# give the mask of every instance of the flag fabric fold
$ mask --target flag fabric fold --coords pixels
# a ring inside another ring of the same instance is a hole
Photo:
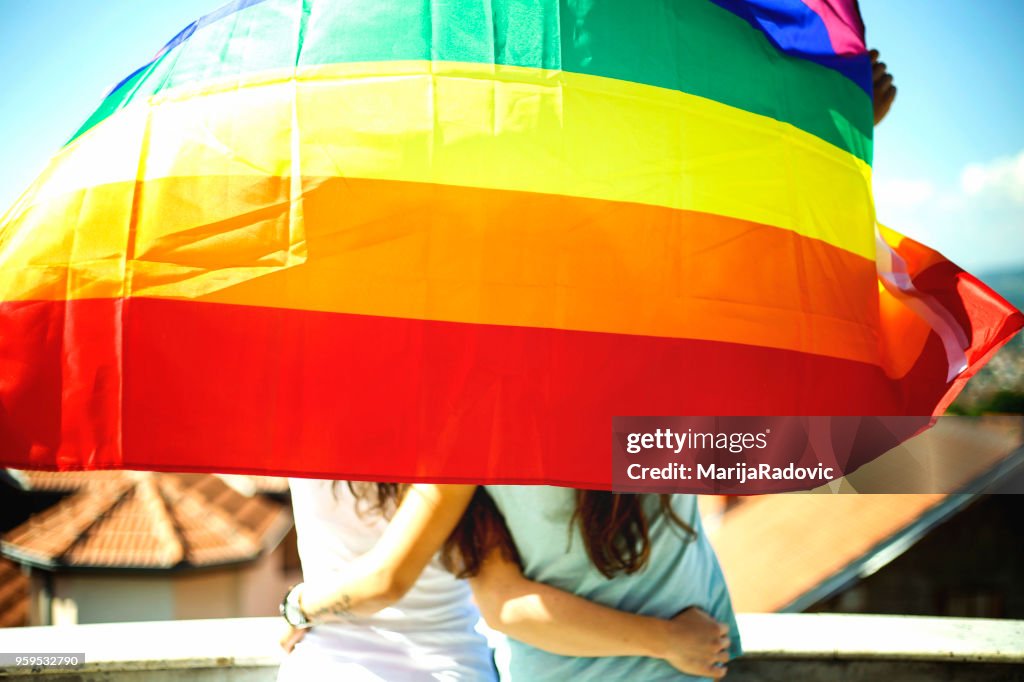
[[[870,65],[854,0],[646,0],[636,3],[308,0],[238,0],[186,28],[145,65],[119,83],[0,222],[0,464],[37,469],[120,468],[284,474],[356,479],[543,483],[609,487],[611,419],[623,415],[930,415],[942,412],[964,383],[1024,322],[1019,311],[940,255],[875,223],[871,189],[872,121]]]

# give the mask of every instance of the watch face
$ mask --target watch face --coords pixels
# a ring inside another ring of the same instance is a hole
[[[286,621],[288,623],[294,627],[304,627],[309,623],[299,607],[298,600],[294,598],[294,590],[289,590],[282,602],[280,608],[281,614]]]

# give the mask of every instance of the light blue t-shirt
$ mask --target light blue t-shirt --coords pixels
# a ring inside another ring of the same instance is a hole
[[[741,654],[739,634],[722,570],[703,530],[694,495],[674,495],[673,508],[678,517],[698,533],[695,539],[662,514],[657,495],[645,495],[645,508],[650,524],[651,555],[643,570],[629,575],[621,573],[608,580],[593,566],[586,553],[578,523],[569,524],[575,507],[575,490],[542,486],[486,486],[507,524],[522,559],[526,576],[607,606],[642,615],[669,618],[691,605],[700,607],[717,620],[729,625],[731,642],[730,659]],[[703,679],[684,675],[659,659],[638,657],[575,658],[552,654],[509,638],[513,681],[568,680],[690,680]]]

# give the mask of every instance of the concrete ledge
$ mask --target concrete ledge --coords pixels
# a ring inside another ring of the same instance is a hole
[[[903,660],[880,660],[770,659],[749,658],[745,657],[730,664],[726,682],[977,682],[1024,682],[1024,665],[1003,663],[946,662]]]
[[[855,660],[905,660],[928,661],[1024,663],[1024,621],[898,616],[823,614],[741,614],[739,621],[745,649],[750,657]]]
[[[739,621],[747,655],[730,665],[729,680],[776,682],[795,680],[825,680],[841,682],[876,680],[1024,680],[1024,621],[818,614],[741,614]],[[188,679],[256,682],[275,678],[281,655],[277,640],[283,629],[278,618],[247,618],[0,629],[0,651],[34,653],[85,652],[86,663],[75,671],[43,671],[43,675],[68,682],[83,680],[144,680],[151,682],[180,679],[187,673]],[[40,676],[26,668],[0,667],[0,677]]]
[[[77,652],[85,654],[85,664],[72,672],[78,674],[93,672],[134,671],[177,671],[180,680],[181,670],[194,671],[200,669],[226,669],[233,668],[276,669],[280,663],[282,653],[277,640],[285,629],[280,618],[239,618],[230,619],[193,620],[14,628],[0,630],[0,652]],[[0,675],[20,675],[28,672],[21,667],[0,667]],[[53,676],[68,674],[54,671]]]

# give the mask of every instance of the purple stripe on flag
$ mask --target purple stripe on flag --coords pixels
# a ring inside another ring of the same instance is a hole
[[[856,54],[837,54],[834,49],[831,35],[821,15],[799,0],[711,0],[716,4],[744,19],[754,27],[762,31],[773,45],[785,54],[814,62],[843,74],[870,95],[872,91],[870,59],[863,50]]]

